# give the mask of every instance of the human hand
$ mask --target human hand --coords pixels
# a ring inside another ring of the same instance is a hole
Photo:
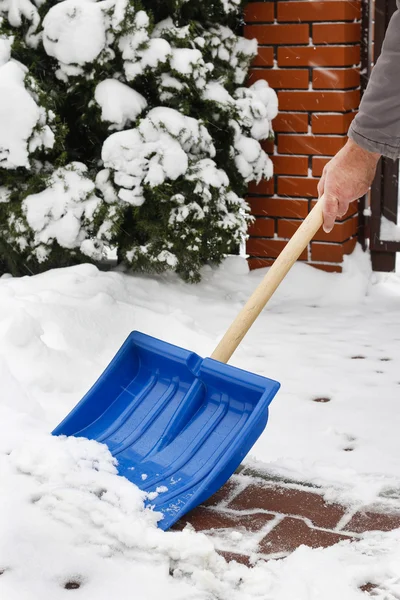
[[[372,183],[380,155],[365,150],[356,144],[353,140],[349,139],[346,144],[326,165],[323,170],[322,176],[318,184],[318,193],[320,198],[324,194],[324,204],[323,211],[324,219],[323,228],[326,233],[330,232],[334,225],[336,218],[341,217],[347,212],[350,203],[364,195],[368,190]]]

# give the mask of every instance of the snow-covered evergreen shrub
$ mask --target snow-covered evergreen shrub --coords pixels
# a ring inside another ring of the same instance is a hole
[[[110,247],[117,247],[120,261],[134,269],[148,271],[174,270],[190,281],[198,280],[200,267],[207,262],[218,263],[226,253],[234,251],[245,234],[249,219],[248,208],[243,196],[249,181],[272,176],[271,162],[259,143],[272,135],[271,122],[277,111],[276,95],[263,81],[245,88],[246,72],[256,50],[256,40],[246,40],[235,32],[240,19],[242,0],[0,0],[0,252],[14,273],[31,272],[87,260],[100,261]]]

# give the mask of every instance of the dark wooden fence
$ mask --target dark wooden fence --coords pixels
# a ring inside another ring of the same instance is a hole
[[[399,160],[394,161],[383,157],[379,163],[376,175],[369,196],[360,203],[360,240],[366,247],[369,241],[373,269],[377,271],[395,271],[396,252],[400,252],[400,242],[382,240],[381,229],[381,221],[383,217],[396,224],[398,213],[399,191]],[[363,0],[364,7],[363,16],[363,41],[362,62],[363,82],[365,86],[373,64],[380,54],[385,33],[390,19],[397,7],[396,0]],[[365,209],[370,205],[370,220],[366,219]]]

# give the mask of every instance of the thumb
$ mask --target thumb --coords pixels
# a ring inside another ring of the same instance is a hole
[[[333,229],[338,212],[339,203],[338,198],[325,190],[324,198],[323,203],[323,214],[324,220],[323,225],[323,229],[327,234]]]

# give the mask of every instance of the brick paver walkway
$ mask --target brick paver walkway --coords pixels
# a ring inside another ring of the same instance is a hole
[[[231,478],[223,488],[203,505],[190,512],[175,525],[174,529],[182,529],[189,523],[195,530],[204,532],[212,538],[218,551],[229,560],[234,560],[250,566],[261,559],[265,560],[284,557],[301,545],[313,547],[328,547],[342,540],[353,540],[359,538],[363,532],[375,530],[388,531],[400,527],[400,502],[397,511],[392,501],[382,500],[382,505],[358,508],[352,508],[324,501],[323,489],[303,483],[276,480],[263,473],[257,473],[245,467]]]

